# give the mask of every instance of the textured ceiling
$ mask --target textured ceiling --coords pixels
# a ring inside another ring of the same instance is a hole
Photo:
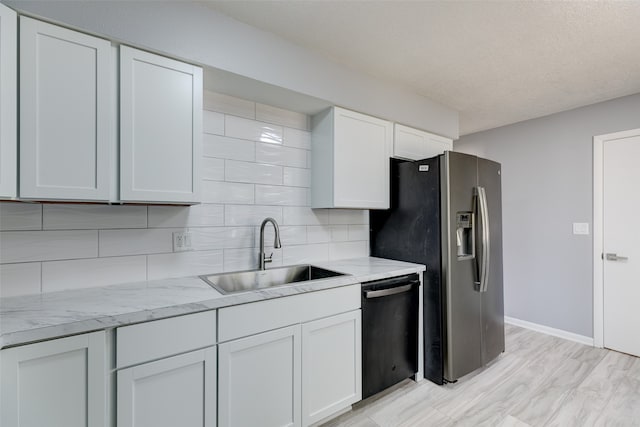
[[[640,2],[607,1],[593,2],[543,1],[335,1],[234,1],[205,1],[211,8],[253,26],[271,32],[351,68],[410,88],[417,93],[460,111],[460,134],[466,134],[640,92]]]

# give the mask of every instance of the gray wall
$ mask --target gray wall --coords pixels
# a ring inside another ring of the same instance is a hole
[[[458,112],[401,87],[352,70],[276,36],[227,17],[204,6],[190,2],[124,1],[46,1],[2,0],[7,5],[19,11],[136,46],[223,70],[326,101],[330,103],[412,126],[455,139],[458,137]],[[262,100],[276,105],[276,100]]]
[[[592,258],[592,235],[572,235],[572,222],[588,222],[592,233],[593,136],[631,129],[640,128],[640,93],[606,102],[465,136],[454,144],[454,150],[480,155],[502,163],[503,189],[505,312],[507,316],[567,331],[589,337],[593,337]]]

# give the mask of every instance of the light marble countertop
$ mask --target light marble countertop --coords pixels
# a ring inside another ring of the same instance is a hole
[[[424,265],[369,257],[313,264],[349,275],[247,292],[225,295],[221,294],[197,277],[170,279],[55,292],[21,297],[0,298],[0,348],[92,331],[107,329],[129,324],[263,300],[386,278],[425,270]]]

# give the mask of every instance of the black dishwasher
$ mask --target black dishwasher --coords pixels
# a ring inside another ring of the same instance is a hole
[[[418,339],[419,277],[416,273],[403,276],[362,283],[362,391],[363,399],[368,397],[414,375],[418,367]]]

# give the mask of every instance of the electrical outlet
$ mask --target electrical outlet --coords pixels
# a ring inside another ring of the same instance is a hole
[[[190,251],[193,250],[192,243],[192,234],[189,232],[173,232],[173,251],[176,252]]]

